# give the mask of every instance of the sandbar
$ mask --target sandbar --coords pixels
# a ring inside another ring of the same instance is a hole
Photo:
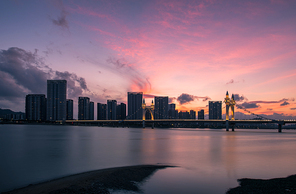
[[[175,167],[177,166],[163,165],[138,165],[134,166],[131,166],[103,169],[86,172],[72,175],[61,178],[56,179],[41,183],[28,185],[28,186],[3,193],[16,194],[32,194],[39,193],[48,194],[87,193],[110,193],[110,190],[118,190],[133,191],[137,192],[141,191],[141,190],[138,184],[145,180],[159,169],[163,169],[169,167]]]

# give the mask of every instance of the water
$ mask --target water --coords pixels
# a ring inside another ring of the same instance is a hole
[[[296,173],[296,131],[292,130],[279,133],[275,130],[243,130],[239,129],[235,132],[229,132],[219,129],[160,129],[122,128],[71,126],[29,125],[0,125],[0,192],[68,175],[93,170],[114,167],[144,164],[154,164],[161,163],[175,165],[180,167],[159,170],[145,182],[141,186],[143,193],[224,193],[231,187],[238,186],[237,179],[246,177],[253,178],[267,178],[284,177]]]

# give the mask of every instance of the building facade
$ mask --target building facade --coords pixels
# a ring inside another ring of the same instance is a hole
[[[122,103],[120,104],[119,105],[118,103],[116,112],[117,114],[117,120],[125,120],[126,118],[126,104]]]
[[[115,100],[107,100],[107,120],[116,120],[117,116],[117,112],[116,114],[117,108],[117,101]]]
[[[160,97],[155,97],[154,99],[155,103],[154,116],[155,119],[168,119],[168,96],[161,97],[159,96]]]
[[[94,102],[90,102],[89,105],[89,120],[94,120]]]
[[[106,120],[107,118],[106,114],[107,112],[107,105],[105,104],[97,103],[97,120]]]
[[[128,96],[127,94],[128,100],[127,98],[128,104],[128,119],[138,119],[142,120],[143,114],[142,106],[143,94],[142,92],[128,92]]]
[[[222,119],[222,101],[209,101],[209,119]]]
[[[204,119],[204,110],[203,109],[199,111],[198,112],[198,119]]]
[[[191,109],[189,115],[190,113],[190,119],[196,119],[196,111],[192,110]]]
[[[87,97],[79,97],[78,100],[78,120],[88,120],[90,119],[89,115],[90,111],[90,99]]]
[[[177,119],[178,117],[178,110],[174,109],[176,108],[176,104],[172,103],[170,104],[168,104],[169,109],[168,110],[168,118],[171,119]]]
[[[71,99],[67,99],[66,104],[66,111],[67,109],[66,114],[67,120],[73,120],[73,100]]]
[[[30,121],[45,121],[46,119],[46,99],[44,94],[30,94],[26,95],[26,103],[25,105],[26,119]]]
[[[179,119],[190,119],[190,113],[188,111],[182,112],[184,111],[181,111],[177,114],[179,115]]]
[[[51,121],[62,120],[66,120],[66,107],[67,81],[65,80],[47,80],[47,110],[46,114],[47,120]]]

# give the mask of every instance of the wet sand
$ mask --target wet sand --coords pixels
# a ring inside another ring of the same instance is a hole
[[[163,169],[169,167],[174,167],[176,166],[162,165],[139,165],[137,166],[132,166],[112,168],[98,170],[77,174],[57,179],[52,180],[45,182],[28,186],[23,188],[17,189],[3,193],[17,194],[21,193],[23,194],[48,193],[52,194],[71,193],[109,193],[109,190],[141,191],[138,184],[142,182],[158,170]]]

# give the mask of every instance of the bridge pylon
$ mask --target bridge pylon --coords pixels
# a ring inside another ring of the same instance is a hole
[[[227,90],[226,94],[226,98],[225,96],[224,102],[226,105],[226,131],[229,131],[229,108],[231,108],[231,120],[235,120],[234,114],[234,110],[235,104],[236,104],[234,98],[234,97],[233,93],[231,98],[229,98],[229,94]],[[234,131],[234,126],[232,126],[232,131]]]
[[[145,99],[143,99],[142,107],[143,111],[143,118],[142,116],[143,124],[143,128],[145,128],[146,113],[147,111],[149,112],[151,116],[151,120],[154,120],[154,106],[153,99],[151,105],[152,106],[146,106]],[[154,123],[152,123],[152,128],[154,128]]]

